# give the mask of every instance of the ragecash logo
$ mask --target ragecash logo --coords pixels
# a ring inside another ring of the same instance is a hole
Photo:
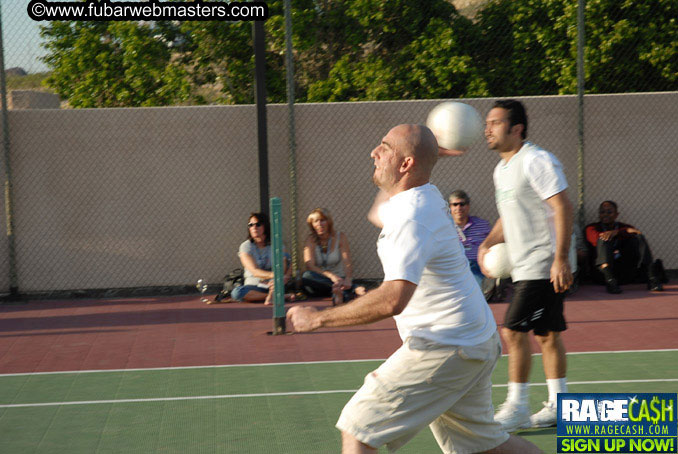
[[[664,393],[634,393],[630,394],[614,393],[563,393],[558,395],[557,453],[678,453],[678,394]]]

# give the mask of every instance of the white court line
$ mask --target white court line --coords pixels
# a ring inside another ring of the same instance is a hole
[[[263,363],[218,365],[196,366],[161,367],[153,368],[113,369],[91,370],[56,371],[48,372],[33,372],[0,374],[0,378],[7,377],[42,375],[71,374],[107,373],[122,372],[134,372],[153,371],[176,370],[208,369],[250,367],[281,366],[298,365],[359,363],[366,362],[384,362],[385,358],[379,359],[343,360],[310,361],[304,362]],[[568,352],[568,356],[578,355],[601,354],[645,353],[664,352],[676,352],[678,349],[652,349],[650,350],[636,350],[604,351]],[[533,353],[533,356],[541,356],[541,353]],[[503,358],[509,355],[502,354]]]
[[[357,389],[350,390],[301,391],[295,392],[264,393],[196,396],[157,398],[131,399],[82,401],[12,404],[0,405],[0,408],[16,408],[79,405],[108,404],[158,402],[196,400],[225,399],[262,397],[276,397],[331,394],[344,393],[355,393]],[[649,383],[660,382],[678,382],[678,378],[669,378],[665,379],[612,380],[602,381],[578,381],[568,382],[568,386],[576,385],[599,384]],[[509,386],[506,384],[494,384],[492,388],[503,388]],[[546,386],[546,383],[533,383],[529,386]]]

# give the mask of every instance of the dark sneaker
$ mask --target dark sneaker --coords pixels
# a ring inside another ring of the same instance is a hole
[[[616,279],[612,278],[613,279],[608,279],[606,282],[606,289],[608,293],[613,294],[618,294],[622,293],[622,289],[620,288]]]
[[[653,277],[649,279],[648,286],[649,290],[652,291],[658,292],[663,291],[663,286],[660,280],[657,278]]]
[[[579,284],[578,279],[575,279],[570,287],[565,291],[565,295],[568,296],[570,296],[577,292],[579,289]]]

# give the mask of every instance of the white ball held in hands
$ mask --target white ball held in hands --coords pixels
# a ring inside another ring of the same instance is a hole
[[[512,269],[512,264],[509,257],[507,248],[505,243],[498,243],[491,247],[484,256],[483,262],[483,266],[487,272],[491,274],[491,277],[504,279],[509,277]]]
[[[432,109],[428,116],[426,124],[436,137],[439,147],[444,149],[465,151],[469,147],[479,141],[483,135],[483,122],[477,110],[468,104],[457,102],[443,102]]]

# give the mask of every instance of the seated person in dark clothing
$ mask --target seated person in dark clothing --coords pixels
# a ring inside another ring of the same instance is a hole
[[[653,291],[662,291],[663,287],[647,241],[640,231],[633,226],[616,221],[618,214],[617,204],[612,201],[603,201],[599,208],[599,222],[593,223],[586,226],[585,231],[586,242],[589,247],[593,268],[599,272],[598,278],[602,277],[609,293],[615,294],[622,293],[619,284],[637,282],[647,279],[649,289]]]

